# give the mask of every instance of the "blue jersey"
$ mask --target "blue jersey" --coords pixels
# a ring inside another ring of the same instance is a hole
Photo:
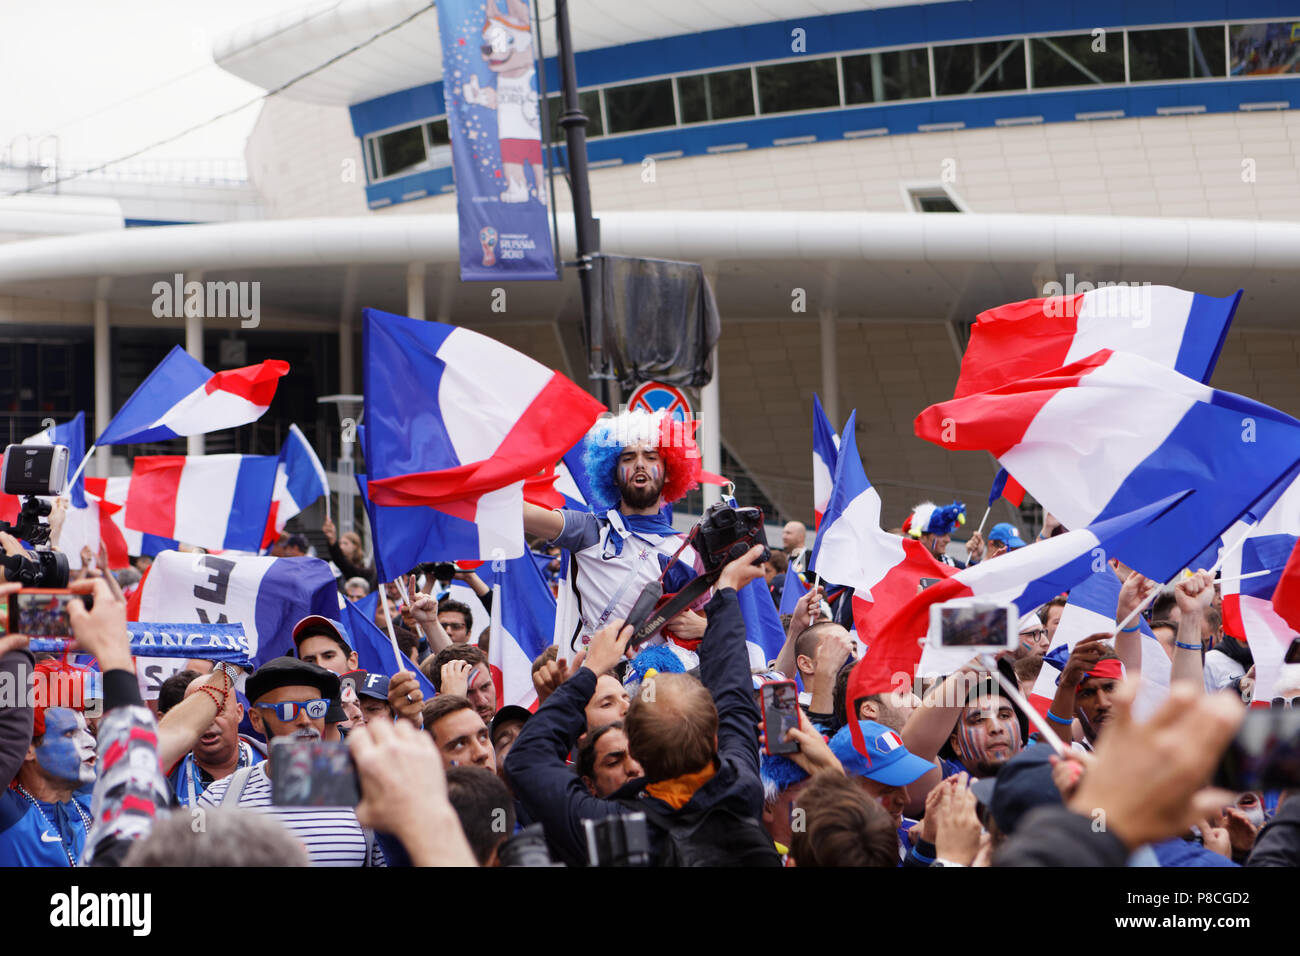
[[[74,793],[71,801],[63,803],[32,802],[14,788],[0,793],[0,867],[29,866],[70,867],[69,853],[73,860],[78,860],[85,845],[87,834],[85,820],[91,820],[91,800],[93,788],[88,786]]]

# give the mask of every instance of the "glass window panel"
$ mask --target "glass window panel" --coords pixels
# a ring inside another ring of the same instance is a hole
[[[1134,82],[1170,79],[1184,79],[1224,75],[1224,32],[1222,26],[1135,31],[1128,31],[1130,80]]]
[[[947,195],[932,194],[915,196],[915,202],[919,211],[927,213],[959,213],[960,210]]]
[[[683,123],[707,122],[754,115],[753,91],[750,72],[747,68],[679,78],[678,82],[678,95]]]
[[[1016,40],[934,47],[936,96],[951,96],[1024,89],[1026,85],[1023,39]]]
[[[1231,54],[1231,75],[1256,75],[1300,73],[1300,22],[1285,21],[1268,23],[1230,25],[1229,38]]]
[[[1124,55],[1122,34],[1117,30],[1095,37],[1090,34],[1030,38],[1033,86],[1037,88],[1120,83],[1124,83]]]
[[[843,65],[846,103],[850,104],[869,103],[905,99],[927,98],[931,95],[927,52],[925,48],[912,49],[843,57]]]
[[[603,135],[604,131],[598,90],[579,91],[579,106],[587,117],[586,134],[588,138]],[[565,142],[565,132],[559,121],[562,114],[562,94],[548,95],[549,129],[552,144],[561,144]]]
[[[760,111],[765,114],[840,106],[836,63],[834,58],[779,64],[757,67],[757,74]]]
[[[610,132],[615,133],[644,129],[674,126],[676,121],[673,98],[672,81],[667,79],[635,84],[605,89],[605,95],[609,114]]]
[[[419,125],[387,134],[378,138],[378,147],[381,177],[391,176],[424,162],[426,158],[424,138]]]
[[[434,146],[446,146],[450,145],[448,123],[446,119],[439,119],[426,124],[429,137],[429,142]]]

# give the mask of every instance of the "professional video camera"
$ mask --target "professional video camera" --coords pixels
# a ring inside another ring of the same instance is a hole
[[[13,524],[0,520],[0,530],[35,545],[47,544],[50,532],[49,526],[40,520],[51,513],[52,505],[36,496],[57,496],[63,493],[69,461],[69,449],[61,445],[14,445],[7,446],[0,462],[0,492],[25,498],[17,519]],[[47,550],[26,550],[19,554],[0,558],[7,580],[20,582],[26,587],[65,588],[69,578],[69,567],[66,556],[59,552]]]
[[[636,628],[628,647],[636,647],[655,634],[665,623],[695,602],[716,582],[724,565],[743,556],[756,544],[764,541],[764,516],[761,509],[754,507],[740,508],[726,500],[710,506],[688,536],[688,542],[700,556],[706,570],[675,594],[664,597],[663,582],[667,567],[659,579],[646,585],[628,615],[626,623]],[[763,552],[753,563],[760,564],[770,559],[770,551],[765,545]]]

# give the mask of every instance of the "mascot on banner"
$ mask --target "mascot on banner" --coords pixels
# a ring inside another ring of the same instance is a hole
[[[495,110],[497,114],[499,156],[508,187],[499,197],[504,203],[526,203],[533,195],[528,184],[525,166],[532,166],[536,198],[544,207],[547,203],[541,144],[540,99],[534,86],[535,72],[528,4],[523,0],[506,0],[508,13],[502,15],[494,0],[486,0],[482,55],[496,79],[495,87],[481,86],[476,75],[461,86],[461,94],[467,102]],[[483,239],[485,258],[489,255],[487,241]]]

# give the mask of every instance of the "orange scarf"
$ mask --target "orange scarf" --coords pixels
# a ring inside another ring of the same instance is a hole
[[[715,776],[717,768],[711,763],[702,770],[647,785],[646,793],[666,803],[675,810],[681,809],[694,795],[699,789]]]

